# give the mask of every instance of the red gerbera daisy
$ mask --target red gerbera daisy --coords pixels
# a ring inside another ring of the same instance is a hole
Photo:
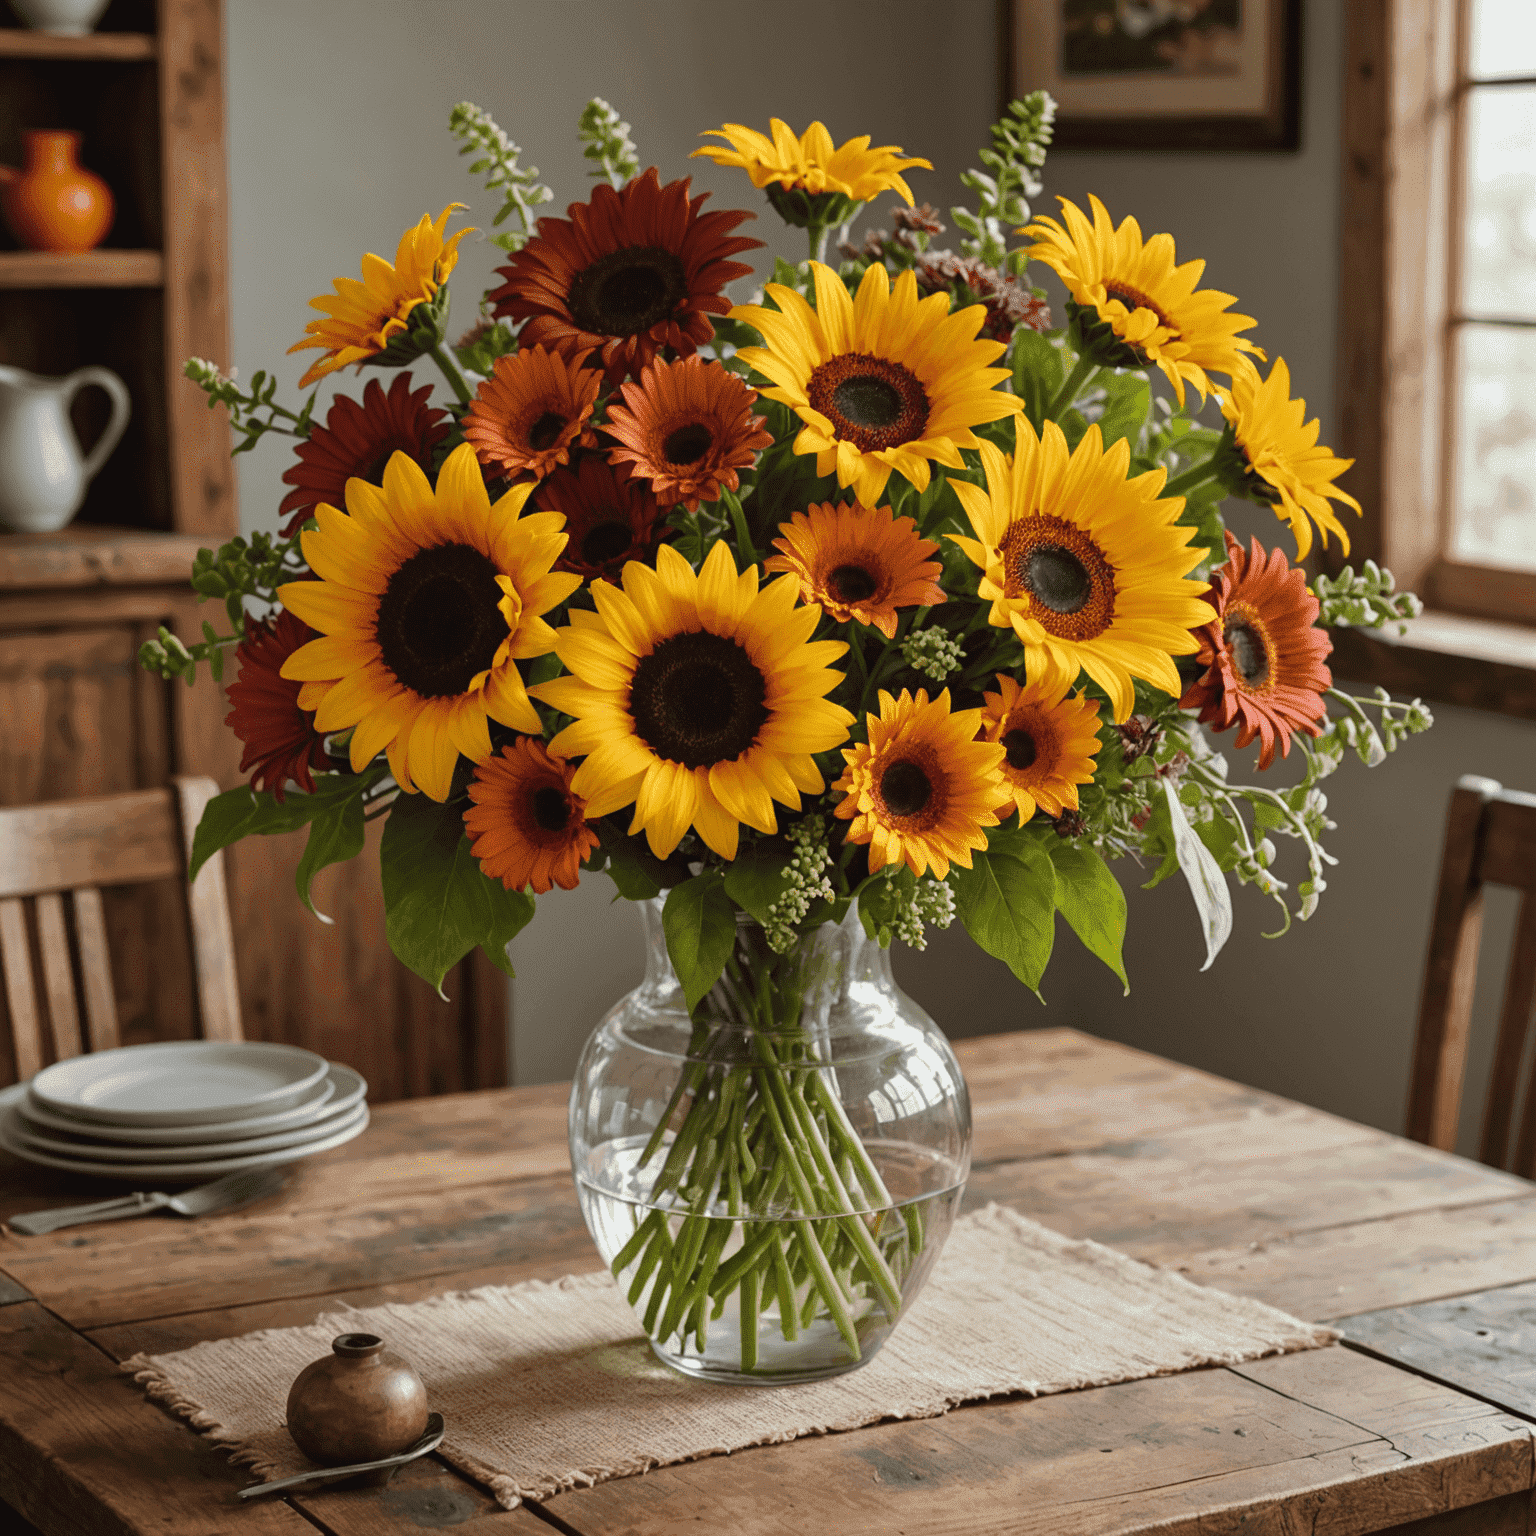
[[[555,564],[555,569],[574,572],[586,578],[616,579],[625,562],[632,560],[649,561],[670,530],[660,523],[662,508],[644,481],[632,478],[625,467],[616,468],[599,457],[590,454],[582,459],[578,470],[560,469],[549,476],[534,494],[533,503],[538,509],[565,514],[566,549]]]
[[[368,381],[361,405],[347,396],[336,396],[323,426],[312,426],[310,438],[297,444],[298,462],[283,474],[284,482],[297,487],[280,502],[279,515],[295,514],[282,529],[282,537],[290,537],[320,503],[345,508],[345,483],[353,477],[381,485],[385,466],[393,452],[403,451],[425,470],[430,470],[433,447],[448,434],[448,412],[427,406],[432,390],[430,384],[412,392],[409,373],[398,374],[386,394],[377,380]]]
[[[242,773],[254,768],[251,783],[256,790],[268,789],[280,803],[290,778],[309,794],[315,791],[312,769],[330,766],[321,735],[313,729],[313,714],[297,705],[302,683],[282,677],[279,671],[289,656],[315,638],[317,633],[285,609],[272,621],[245,620],[245,638],[237,648],[238,678],[226,688],[232,708],[224,722],[245,745],[239,767]]]
[[[1235,745],[1242,749],[1258,736],[1261,741],[1260,769],[1270,767],[1277,747],[1287,757],[1293,730],[1318,736],[1327,718],[1323,694],[1333,683],[1325,659],[1333,648],[1327,633],[1316,626],[1320,603],[1307,591],[1305,572],[1290,565],[1282,550],[1266,553],[1255,538],[1247,552],[1229,532],[1226,536],[1228,562],[1214,571],[1206,598],[1217,609],[1217,620],[1195,631],[1199,644],[1198,661],[1207,669],[1182,695],[1180,707],[1200,709],[1199,721],[1221,730],[1240,725]]]
[[[585,818],[585,801],[570,790],[576,766],[549,753],[542,740],[524,735],[476,768],[467,792],[473,803],[463,815],[473,854],[487,878],[500,878],[507,890],[522,890],[531,885],[535,894],[545,894],[556,884],[569,891],[578,885],[581,864],[600,840]]]
[[[753,214],[740,210],[699,211],[708,193],[690,199],[688,177],[662,186],[654,166],[618,190],[600,184],[589,203],[570,204],[567,219],[540,218],[537,235],[498,272],[508,280],[491,294],[495,314],[526,322],[519,339],[524,347],[540,343],[567,356],[598,351],[610,386],[639,371],[665,347],[684,357],[713,337],[709,313],[724,314],[731,306],[720,292],[729,281],[750,274],[751,266],[728,258],[763,243],[728,233]]]

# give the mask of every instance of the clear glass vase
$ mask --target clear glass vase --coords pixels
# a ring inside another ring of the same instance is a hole
[[[660,1359],[688,1375],[723,1381],[780,1384],[833,1376],[871,1359],[924,1283],[958,1210],[970,1162],[971,1126],[967,1088],[949,1044],[930,1018],[893,982],[888,953],[867,938],[855,910],[775,954],[758,924],[739,918],[735,946],[721,980],[691,1019],[663,939],[661,900],[643,903],[648,941],[647,977],[611,1010],[586,1045],[569,1103],[571,1158],[584,1219]]]

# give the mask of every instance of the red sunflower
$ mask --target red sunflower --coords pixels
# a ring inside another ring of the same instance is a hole
[[[433,449],[449,432],[448,411],[430,408],[431,385],[412,391],[410,373],[397,374],[387,394],[376,379],[366,385],[362,404],[339,394],[329,409],[325,426],[312,426],[310,436],[295,449],[299,462],[284,472],[283,481],[296,487],[280,502],[279,515],[294,514],[281,530],[286,539],[323,503],[344,509],[346,480],[357,477],[381,485],[385,466],[393,452],[403,451],[426,471],[431,469]]]
[[[1217,620],[1194,631],[1199,643],[1198,660],[1206,670],[1182,695],[1180,707],[1199,709],[1199,721],[1220,730],[1239,725],[1235,746],[1243,749],[1257,736],[1261,742],[1260,769],[1270,767],[1277,747],[1287,757],[1293,730],[1319,736],[1327,718],[1323,694],[1333,683],[1325,659],[1333,649],[1330,638],[1316,624],[1320,603],[1307,591],[1305,573],[1291,565],[1279,548],[1267,554],[1254,538],[1247,552],[1229,532],[1226,536],[1228,562],[1214,571],[1206,598],[1217,609]]]
[[[238,678],[226,688],[232,708],[224,722],[245,745],[238,769],[243,773],[253,769],[252,788],[270,790],[277,801],[283,801],[287,781],[294,780],[306,793],[314,793],[313,769],[330,767],[322,736],[313,729],[313,712],[301,709],[297,702],[302,683],[280,676],[281,667],[294,652],[316,638],[317,633],[285,609],[272,621],[245,620],[245,638],[237,648]]]
[[[596,439],[588,425],[603,376],[598,371],[580,368],[579,361],[533,346],[496,359],[493,375],[481,383],[463,421],[463,435],[474,447],[479,461],[509,477],[543,477],[567,463],[575,446],[596,447]]]
[[[519,336],[523,347],[542,344],[567,356],[598,352],[610,386],[638,372],[664,348],[686,357],[713,337],[709,314],[725,314],[731,306],[721,291],[728,282],[751,273],[751,266],[729,258],[763,243],[728,233],[753,214],[736,210],[699,213],[708,193],[690,199],[688,177],[662,186],[654,166],[616,191],[605,184],[596,189],[590,202],[569,205],[567,219],[540,218],[537,235],[498,272],[508,280],[490,294],[496,315],[527,322]]]
[[[554,568],[579,574],[585,578],[617,580],[624,564],[632,559],[648,563],[670,531],[660,522],[663,510],[647,484],[630,476],[626,468],[612,466],[598,456],[586,455],[576,470],[558,469],[535,491],[532,504],[540,510],[563,513],[568,541]]]
[[[576,766],[549,753],[542,741],[525,735],[477,767],[467,791],[474,804],[463,815],[472,850],[487,877],[501,879],[507,890],[521,890],[531,885],[535,894],[546,894],[555,883],[568,891],[578,884],[581,863],[600,840],[585,819],[585,802],[570,789]]]

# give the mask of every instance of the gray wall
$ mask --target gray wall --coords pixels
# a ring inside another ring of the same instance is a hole
[[[786,0],[777,5],[591,0],[228,0],[235,361],[249,374],[301,334],[308,299],[355,269],[361,248],[389,256],[402,227],[452,197],[471,204],[469,222],[487,224],[492,210],[457,160],[443,126],[455,100],[474,99],[494,113],[565,202],[588,195],[572,126],[586,97],[603,94],[631,121],[644,160],[715,191],[717,205],[759,206],[739,174],[685,158],[701,131],[729,119],[763,127],[773,113],[801,126],[822,115],[838,139],[864,131],[934,160],[937,171],[910,176],[918,197],[947,207],[991,120],[996,63],[991,0],[968,0],[939,10],[925,0],[883,0],[876,28],[862,3]],[[1238,893],[1236,936],[1204,976],[1194,910],[1177,882],[1145,894],[1122,865],[1130,896],[1130,998],[1062,932],[1041,1007],[956,930],[897,963],[905,985],[956,1035],[1051,1023],[1080,1025],[1381,1126],[1398,1127],[1445,800],[1457,774],[1471,770],[1536,788],[1536,727],[1447,709],[1437,729],[1370,773],[1352,761],[1327,786],[1339,827],[1329,845],[1340,861],[1317,917],[1277,942],[1260,938],[1273,909],[1251,892]],[[1343,0],[1308,0],[1303,150],[1295,155],[1055,154],[1049,162],[1047,195],[1099,193],[1113,213],[1174,234],[1182,257],[1204,256],[1209,284],[1238,294],[1269,352],[1286,355],[1296,384],[1332,434],[1336,311]],[[520,1082],[568,1074],[587,1029],[641,967],[637,915],[596,882],[549,898],[515,946],[514,1057]],[[241,459],[242,510],[248,527],[273,526],[285,454],[276,449]],[[496,253],[470,237],[455,285],[458,323],[468,324]],[[755,234],[777,242],[777,221],[765,207]],[[1495,907],[1492,941],[1508,931],[1508,914]],[[283,362],[280,377],[296,381],[303,356]],[[1279,524],[1251,523],[1271,543]]]

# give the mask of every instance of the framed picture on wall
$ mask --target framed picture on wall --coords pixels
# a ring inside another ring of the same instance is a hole
[[[1299,147],[1301,0],[1006,0],[1010,97],[1045,88],[1058,102],[1055,143],[1063,148],[1245,150],[1293,150]]]

